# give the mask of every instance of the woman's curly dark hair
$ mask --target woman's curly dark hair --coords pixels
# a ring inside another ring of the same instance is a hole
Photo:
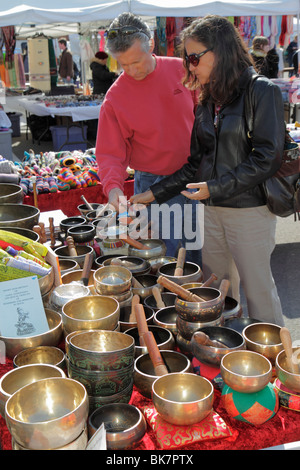
[[[186,28],[181,32],[181,51],[184,63],[186,73],[183,81],[185,85],[192,89],[200,88],[199,102],[204,103],[211,97],[214,102],[220,104],[224,104],[230,100],[237,88],[241,73],[249,66],[253,66],[253,62],[245,44],[239,32],[236,28],[227,18],[214,15],[208,15],[203,18],[195,20]],[[187,39],[192,39],[203,44],[207,48],[212,48],[215,58],[215,62],[210,77],[209,83],[203,86],[200,86],[195,76],[190,72],[188,64],[185,59],[185,53],[184,44]]]

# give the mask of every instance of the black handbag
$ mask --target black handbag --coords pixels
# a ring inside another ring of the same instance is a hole
[[[266,179],[261,186],[266,199],[266,204],[269,210],[274,214],[281,217],[286,217],[294,214],[296,219],[300,220],[300,150],[298,144],[292,138],[286,128],[285,140],[281,166],[277,172],[270,178]],[[260,75],[254,75],[245,97],[245,115],[248,122],[248,136],[250,140],[253,127],[253,108],[251,102],[251,88],[255,80]]]

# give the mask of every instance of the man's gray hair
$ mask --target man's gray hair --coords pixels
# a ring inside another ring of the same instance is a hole
[[[143,48],[147,53],[150,49],[150,45],[151,31],[148,25],[139,17],[131,13],[121,13],[118,17],[114,19],[109,28],[109,30],[121,28],[125,26],[134,27],[140,30],[135,33],[127,35],[118,34],[115,38],[111,39],[107,38],[106,43],[106,48],[108,52],[112,55],[116,53],[123,52],[127,51],[133,44],[136,40],[140,41]]]

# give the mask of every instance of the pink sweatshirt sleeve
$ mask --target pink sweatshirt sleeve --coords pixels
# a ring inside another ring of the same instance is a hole
[[[109,101],[104,101],[103,105],[101,106],[98,125],[98,129],[96,145],[96,158],[98,165],[98,174],[103,187],[104,194],[108,197],[110,190],[117,187],[123,190],[124,188],[124,182],[127,177],[127,173],[126,170],[129,164],[129,159],[127,156],[126,147],[127,145],[122,134],[115,112]],[[101,132],[101,138],[99,137]]]

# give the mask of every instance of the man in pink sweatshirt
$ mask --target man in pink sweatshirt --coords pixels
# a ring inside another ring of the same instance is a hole
[[[110,203],[119,209],[119,199],[123,194],[124,182],[127,176],[126,168],[135,169],[134,193],[144,192],[150,185],[180,168],[187,160],[190,150],[190,140],[194,119],[194,102],[191,92],[182,85],[183,69],[182,60],[174,57],[160,57],[153,54],[154,44],[149,27],[137,16],[125,12],[113,21],[107,33],[106,45],[109,53],[117,60],[123,71],[107,93],[100,111],[96,147],[96,156],[103,189]],[[160,238],[164,239],[167,246],[167,256],[176,256],[179,244],[185,245],[187,240],[198,239],[198,242],[191,244],[193,252],[187,249],[187,259],[199,264],[201,243],[199,243],[199,225],[196,221],[196,205],[191,205],[190,200],[181,195],[169,200],[166,212],[160,207]],[[162,228],[163,223],[168,224],[170,232],[166,234],[166,230]],[[186,216],[184,225],[184,209]]]

